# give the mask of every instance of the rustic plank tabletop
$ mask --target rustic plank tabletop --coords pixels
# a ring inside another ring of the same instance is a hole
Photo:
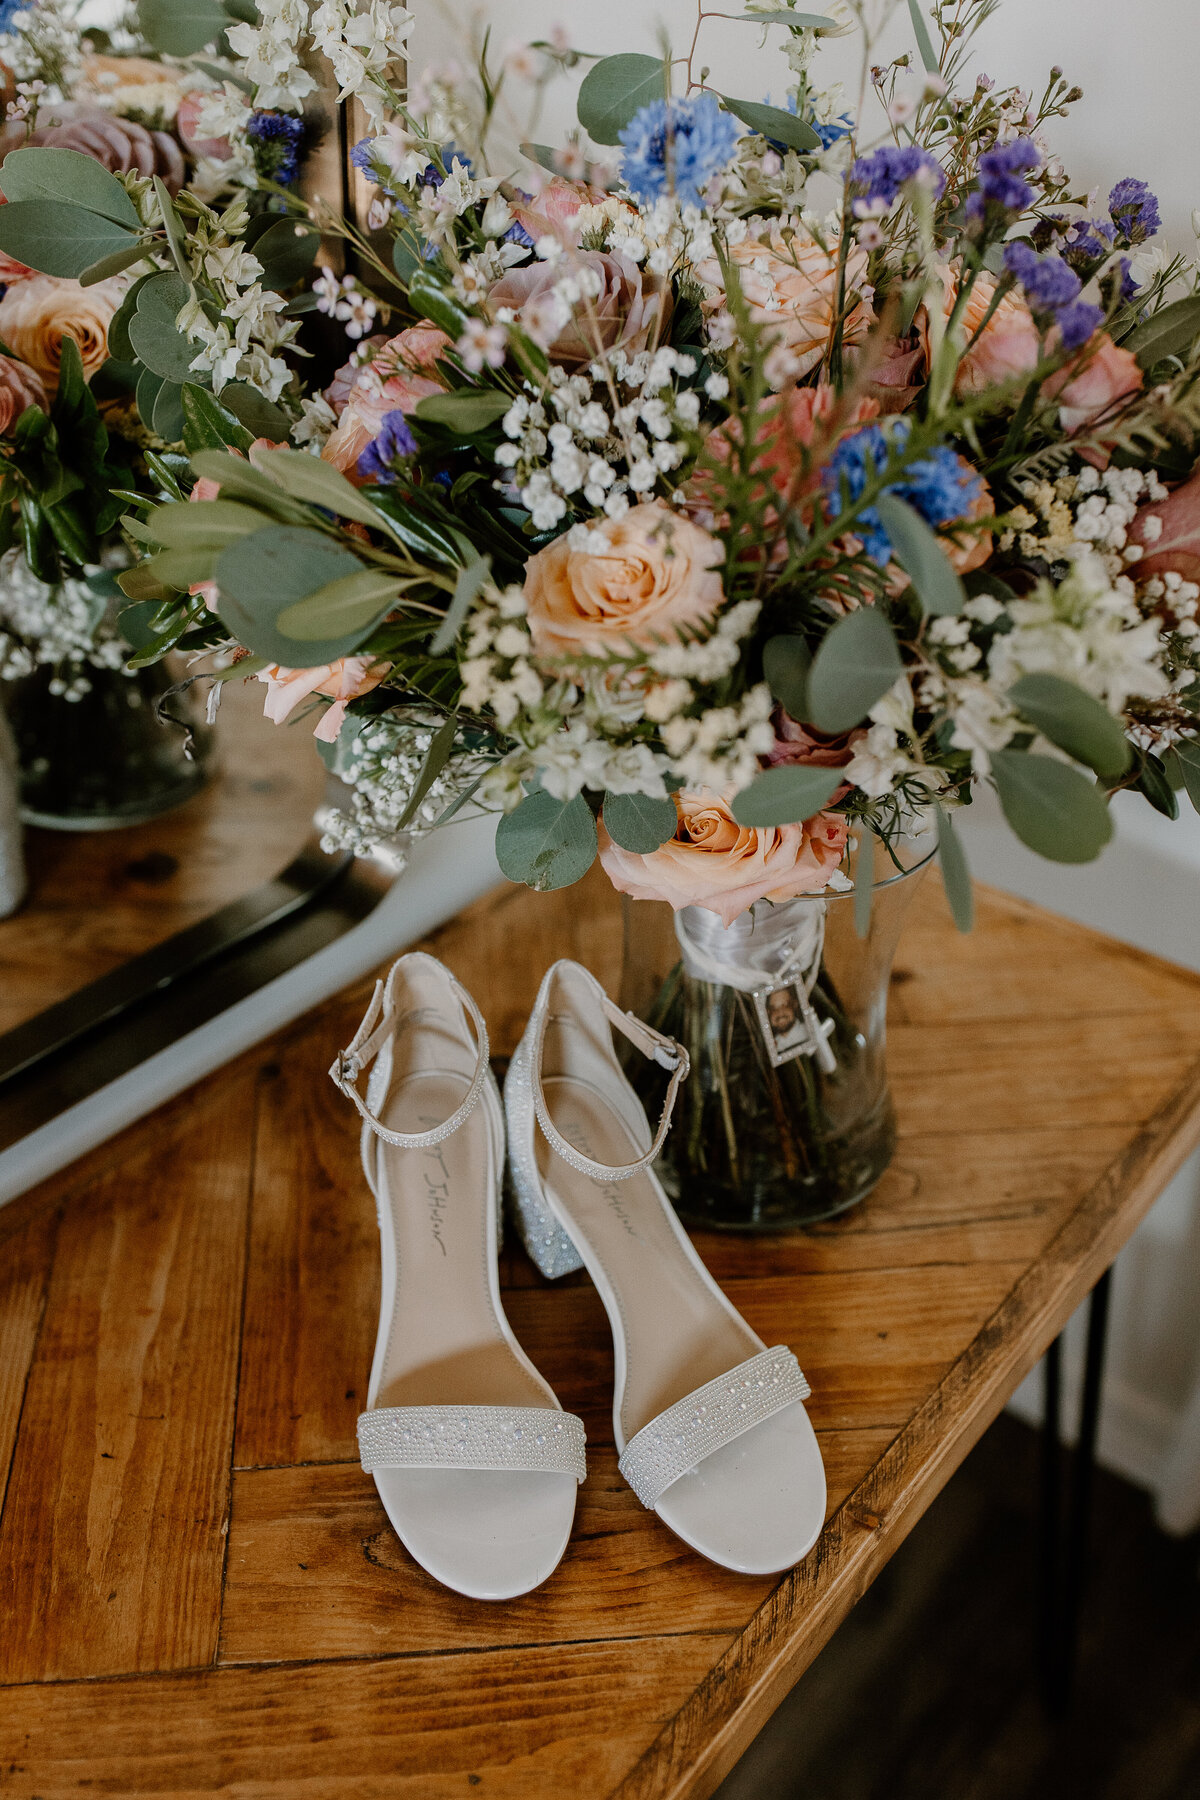
[[[434,1800],[478,1791],[505,1800],[655,1800],[708,1794],[852,1606],[1119,1248],[1200,1134],[1200,979],[1010,899],[981,894],[976,933],[957,937],[931,878],[911,915],[892,986],[890,1062],[901,1127],[896,1162],[873,1196],[838,1222],[772,1239],[698,1236],[707,1263],[765,1341],[790,1343],[808,1377],[830,1486],[828,1527],[808,1561],[786,1578],[744,1579],[702,1561],[645,1511],[618,1477],[610,1426],[611,1345],[599,1300],[582,1275],[548,1285],[514,1247],[504,1251],[506,1305],[522,1344],[588,1430],[590,1473],[565,1561],[541,1591],[501,1607],[469,1602],[436,1586],[398,1546],[354,1451],[375,1329],[378,1278],[374,1210],[358,1168],[355,1119],[324,1073],[362,1014],[365,987],[323,1007],[0,1214],[0,1785],[10,1798],[238,1796],[238,1800]],[[583,888],[544,898],[506,888],[473,907],[429,941],[484,1006],[498,1056],[511,1052],[548,959],[576,955],[615,989],[621,953],[620,904],[596,873]]]

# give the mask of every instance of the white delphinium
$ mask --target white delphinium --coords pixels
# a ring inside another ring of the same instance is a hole
[[[263,0],[259,8],[260,24],[236,23],[227,27],[227,40],[235,56],[241,59],[241,71],[254,89],[257,106],[297,112],[305,99],[317,88],[315,77],[302,65],[301,41],[309,29],[308,0]]]
[[[387,103],[375,79],[384,76],[389,64],[402,55],[414,20],[405,6],[389,4],[389,0],[369,0],[363,11],[341,0],[320,0],[311,17],[312,44],[326,56],[340,85],[339,103],[355,96],[374,122],[382,119]]]

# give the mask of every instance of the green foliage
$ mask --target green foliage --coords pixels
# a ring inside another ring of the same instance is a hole
[[[661,59],[638,53],[623,53],[606,57],[595,63],[582,82],[577,100],[577,113],[580,125],[597,144],[618,144],[620,132],[641,108],[665,97],[668,91],[669,72]]]
[[[909,11],[919,53],[926,71],[932,74],[939,73],[939,61],[933,46],[927,22],[917,0],[908,0]]]
[[[65,203],[92,213],[135,233],[142,229],[138,214],[122,183],[96,160],[78,151],[46,146],[13,150],[3,159],[2,189],[9,202]]]
[[[1136,752],[1138,767],[1137,776],[1133,786],[1164,816],[1173,821],[1179,818],[1179,803],[1162,761],[1152,753],[1140,750]]]
[[[417,403],[414,415],[421,421],[444,426],[464,435],[474,435],[497,423],[509,410],[512,404],[512,395],[487,389],[461,389],[453,392],[426,396]]]
[[[773,696],[779,701],[792,719],[803,722],[808,716],[808,682],[812,665],[812,656],[805,639],[793,634],[779,634],[767,640],[763,650],[763,673]]]
[[[1200,743],[1193,739],[1179,740],[1173,747],[1172,754],[1184,787],[1194,809],[1200,814]]]
[[[1185,357],[1200,336],[1200,295],[1188,295],[1162,308],[1133,329],[1123,340],[1122,347],[1134,354],[1141,368],[1148,369],[1169,357]]]
[[[876,506],[882,524],[892,543],[895,559],[909,575],[922,609],[926,614],[953,615],[960,613],[967,597],[961,578],[951,564],[937,535],[917,512],[893,492],[879,495]]]
[[[496,853],[500,868],[511,881],[522,882],[538,891],[548,891],[570,885],[586,874],[597,854],[596,820],[581,793],[564,803],[541,788],[527,795],[512,812],[499,819],[496,835]]]
[[[678,825],[678,815],[674,801],[669,798],[658,798],[638,793],[616,794],[605,792],[602,811],[604,824],[613,842],[628,851],[639,854],[648,854],[657,850],[674,836]]]
[[[305,279],[312,267],[320,244],[320,233],[305,220],[281,217],[255,238],[253,248],[254,254],[263,265],[262,287],[282,291]]]
[[[156,274],[139,286],[134,314],[126,323],[127,335],[135,355],[142,365],[165,381],[178,385],[195,378],[190,367],[197,354],[197,347],[178,328],[174,320],[190,298],[188,286],[176,272],[167,271]]]
[[[192,382],[182,385],[181,401],[184,418],[183,442],[190,453],[208,449],[217,450],[232,448],[247,452],[253,440],[251,432],[208,391]]]
[[[286,629],[280,616],[333,584],[364,569],[358,558],[322,532],[302,526],[269,525],[228,545],[213,561],[211,575],[218,582],[220,616],[231,632],[253,652],[290,667],[312,666],[352,652],[366,636],[370,626],[333,632],[323,638],[312,635],[313,615],[305,616],[303,638]]]
[[[398,822],[398,828],[403,829],[410,825],[448,759],[453,747],[458,724],[457,715],[452,713],[433,735],[407,805]]]
[[[825,806],[844,779],[840,770],[801,765],[782,765],[763,772],[735,797],[732,806],[734,818],[744,827],[757,828],[800,822],[811,817]]]
[[[138,0],[138,21],[142,35],[152,47],[167,56],[190,57],[217,39],[236,16],[213,0]]]
[[[964,933],[971,930],[973,923],[973,893],[967,860],[950,814],[940,805],[937,810],[938,853],[946,896],[957,929]]]
[[[357,571],[345,575],[323,586],[302,600],[284,609],[277,615],[275,623],[278,630],[303,643],[313,640],[324,641],[340,633],[357,634],[359,639],[374,628],[398,603],[403,584],[396,574],[381,570],[360,567]]]
[[[61,201],[40,199],[10,203],[0,209],[0,248],[19,261],[43,273],[63,278],[78,278],[98,262],[130,247],[130,230],[80,206]]]
[[[819,730],[839,734],[859,724],[872,706],[905,672],[893,631],[883,614],[875,607],[864,606],[838,620],[820,645],[814,660],[809,682],[809,719]]]
[[[321,459],[287,447],[252,452],[252,466],[289,495],[377,529],[386,528],[386,521],[360,490],[355,488],[340,471]]]
[[[1019,838],[1037,853],[1055,862],[1080,863],[1093,860],[1112,836],[1112,820],[1103,792],[1077,769],[1048,756],[1003,749],[992,754],[992,775],[1007,821]]]
[[[1130,765],[1133,750],[1121,726],[1098,700],[1067,680],[1049,673],[1032,673],[1021,678],[1009,689],[1009,697],[1025,717],[1048,739],[1106,780],[1116,781]]]
[[[797,115],[763,103],[738,99],[723,94],[718,95],[726,109],[755,132],[772,141],[799,152],[810,152],[821,149],[821,139],[811,125]]]
[[[422,269],[412,277],[408,285],[408,299],[415,313],[437,325],[456,342],[463,334],[469,315],[442,283]]]

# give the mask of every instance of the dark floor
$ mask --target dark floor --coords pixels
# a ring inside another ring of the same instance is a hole
[[[1075,1705],[1062,1725],[1046,1722],[1033,1676],[1038,1437],[1028,1428],[1002,1415],[720,1789],[717,1800],[1200,1800],[1200,1542],[1171,1540],[1155,1529],[1148,1497],[1112,1475],[1097,1474],[1091,1567],[1082,1630]]]

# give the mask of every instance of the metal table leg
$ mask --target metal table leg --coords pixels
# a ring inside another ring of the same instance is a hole
[[[1044,1413],[1041,1460],[1038,1620],[1038,1671],[1043,1703],[1050,1718],[1062,1718],[1070,1706],[1077,1658],[1080,1611],[1085,1590],[1096,1441],[1109,1310],[1111,1272],[1107,1270],[1089,1296],[1085,1364],[1078,1436],[1071,1464],[1064,1512],[1063,1451],[1060,1439],[1061,1413],[1061,1338],[1051,1343],[1044,1362]]]

